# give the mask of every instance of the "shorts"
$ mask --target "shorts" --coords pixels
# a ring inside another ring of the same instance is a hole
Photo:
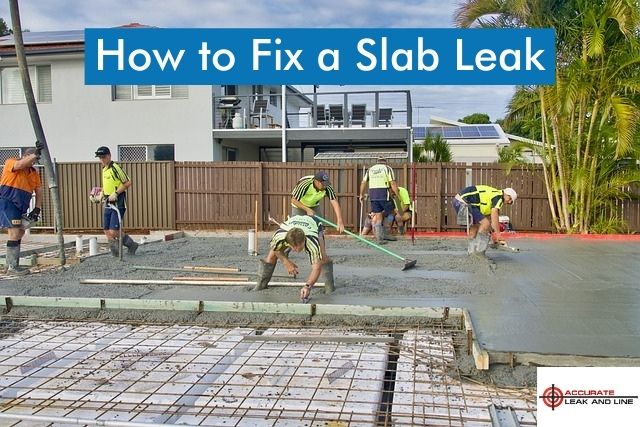
[[[103,216],[103,230],[120,230],[120,223],[117,212],[113,209],[105,206]],[[124,220],[124,215],[126,211],[126,208],[118,208],[122,220]]]
[[[5,199],[0,199],[0,228],[5,228],[22,227],[22,217],[23,213],[10,201]]]
[[[393,202],[389,200],[370,200],[371,208],[371,212],[376,213],[383,213],[383,216],[388,216],[393,210]]]
[[[480,211],[479,207],[471,205],[467,205],[469,212],[472,216],[473,224],[477,224],[481,222],[485,217]],[[458,199],[454,199],[452,203],[453,208],[455,209],[456,213],[458,213],[462,204]]]

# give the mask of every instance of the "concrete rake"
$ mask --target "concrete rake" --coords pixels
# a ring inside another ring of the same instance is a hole
[[[348,235],[353,237],[387,254],[404,262],[403,271],[412,268],[416,266],[417,260],[410,260],[403,257],[387,249],[380,246],[357,234],[351,232],[345,229],[343,232]],[[328,220],[327,220],[316,214],[315,217],[321,221],[337,229],[337,225]]]

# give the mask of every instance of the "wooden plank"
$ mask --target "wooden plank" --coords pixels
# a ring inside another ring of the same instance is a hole
[[[188,270],[202,271],[213,272],[241,272],[240,268],[217,267],[198,266],[183,266],[183,269]]]
[[[244,286],[255,285],[258,283],[254,281],[241,282],[206,280],[195,281],[172,280],[168,280],[124,279],[82,279],[78,282],[82,284],[110,284],[133,285],[181,285],[194,286],[192,285],[204,286],[208,285],[213,286]],[[304,286],[305,282],[270,282],[268,286],[277,287],[300,287]],[[313,287],[324,287],[324,283],[316,283]]]
[[[208,276],[176,276],[172,278],[172,280],[187,281],[221,281],[232,282],[241,281],[245,282],[250,279],[247,277],[230,277]]]
[[[349,305],[327,304],[316,304],[316,315],[344,315],[367,316],[382,316],[411,317],[423,317],[437,319],[442,319],[446,317],[445,312],[445,308],[421,307],[391,307],[369,306]],[[448,315],[462,315],[455,309],[449,309]]]
[[[292,303],[274,303],[252,302],[213,301],[203,301],[203,312],[232,312],[255,313],[297,314],[311,316],[313,307],[312,304]]]
[[[47,297],[25,296],[10,296],[13,306],[43,307],[88,308],[95,308],[100,309],[101,306],[99,298],[81,298],[59,297]],[[2,297],[3,301],[6,297]]]
[[[60,265],[60,258],[50,258],[38,257],[36,261],[37,265],[49,266],[54,265]],[[66,265],[76,265],[80,263],[82,259],[78,258],[66,258]]]
[[[199,311],[200,301],[178,300],[153,300],[131,299],[118,299],[114,298],[110,299],[104,299],[106,309],[134,309],[159,310],[192,311]]]
[[[336,343],[393,343],[395,339],[389,336],[356,336],[352,335],[348,336],[318,335],[284,335],[276,334],[274,335],[247,335],[243,337],[242,341],[259,342],[290,342],[303,343],[301,342]]]

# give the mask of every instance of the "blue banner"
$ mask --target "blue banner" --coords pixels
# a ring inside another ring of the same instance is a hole
[[[183,84],[188,85],[241,84],[432,85],[522,85],[555,83],[555,34],[553,29],[290,29],[286,28],[216,29],[111,28],[107,29],[85,29],[85,83],[92,85],[135,84]]]

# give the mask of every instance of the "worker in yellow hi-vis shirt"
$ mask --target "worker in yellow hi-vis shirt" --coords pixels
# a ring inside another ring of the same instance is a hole
[[[393,210],[393,205],[392,198],[399,196],[398,187],[395,178],[393,169],[387,165],[386,157],[377,157],[377,163],[368,169],[364,176],[360,186],[360,201],[364,200],[364,193],[368,184],[368,193],[371,206],[371,210],[374,214],[372,221],[373,230],[379,244],[384,244],[388,240],[398,240],[387,233],[383,226],[383,216],[385,216]]]
[[[102,193],[105,200],[105,204],[103,218],[103,224],[104,232],[109,242],[111,252],[113,256],[119,256],[119,237],[121,228],[124,230],[122,222],[126,209],[126,191],[131,187],[131,180],[123,170],[120,165],[113,161],[112,162],[110,149],[105,146],[101,146],[95,151],[95,156],[98,157],[102,165]],[[125,234],[123,237],[122,244],[127,247],[129,255],[135,255],[138,245],[129,235]],[[113,207],[118,209],[120,215],[114,210]]]

